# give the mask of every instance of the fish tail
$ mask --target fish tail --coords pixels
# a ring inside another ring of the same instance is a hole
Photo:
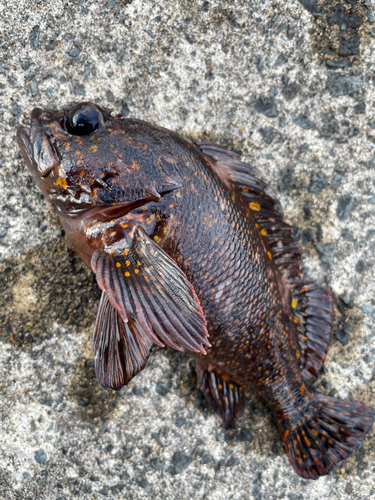
[[[340,462],[351,454],[353,450],[359,446],[372,426],[375,412],[374,408],[355,402],[345,401],[315,393],[306,413],[299,422],[294,422],[287,427],[284,421],[280,422],[279,427],[282,433],[285,448],[291,463],[297,473],[305,479],[315,479],[327,474]]]

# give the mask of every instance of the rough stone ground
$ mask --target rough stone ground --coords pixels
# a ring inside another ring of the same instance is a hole
[[[58,220],[35,186],[19,154],[15,139],[16,126],[27,121],[33,106],[61,107],[73,101],[91,100],[139,118],[149,120],[175,130],[190,138],[214,140],[242,153],[243,158],[260,168],[282,201],[286,219],[299,227],[307,275],[332,287],[336,298],[336,325],[325,371],[313,385],[322,392],[374,403],[375,383],[375,211],[374,16],[370,0],[284,1],[207,0],[47,1],[9,0],[0,4],[0,286],[0,498],[21,500],[112,499],[277,499],[375,499],[375,434],[371,433],[360,450],[328,476],[311,483],[298,477],[289,465],[270,414],[261,401],[249,392],[247,406],[236,431],[224,432],[197,388],[193,360],[187,355],[157,348],[145,370],[117,394],[103,392],[95,382],[91,338],[99,294],[91,272],[86,270],[61,232]]]

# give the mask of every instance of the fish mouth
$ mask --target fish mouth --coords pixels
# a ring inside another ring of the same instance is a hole
[[[115,218],[121,216],[127,215],[131,211],[137,208],[140,208],[145,205],[149,203],[154,201],[158,201],[159,197],[153,196],[152,197],[144,198],[131,202],[120,205],[114,206],[98,206],[90,209],[81,217],[92,217],[98,215],[103,220]]]
[[[114,206],[98,206],[84,210],[78,218],[82,221],[89,219],[95,218],[99,222],[107,222],[113,219],[116,219],[120,217],[123,217],[128,214],[132,211],[144,207],[150,203],[157,202],[172,190],[167,191],[169,192],[158,193],[158,195],[154,195],[118,205]]]
[[[20,126],[17,131],[17,138],[21,153],[30,171],[35,175],[39,177],[45,177],[54,168],[59,165],[60,161],[58,154],[49,136],[44,129],[45,125],[49,122],[51,118],[50,113],[39,108],[35,108],[31,114],[31,127]]]

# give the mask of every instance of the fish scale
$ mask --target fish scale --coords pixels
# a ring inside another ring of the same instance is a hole
[[[374,422],[374,409],[361,403],[339,400],[313,392],[305,383],[320,372],[327,355],[333,322],[333,297],[329,289],[304,281],[301,269],[301,252],[297,247],[292,228],[283,219],[279,202],[271,196],[257,169],[240,161],[239,156],[213,143],[193,143],[170,131],[135,119],[125,120],[92,103],[83,103],[61,111],[35,109],[31,116],[31,128],[19,127],[18,140],[24,160],[45,197],[55,208],[67,235],[80,256],[95,274],[102,292],[93,339],[97,381],[103,389],[118,390],[146,367],[153,345],[185,349],[195,357],[199,386],[226,429],[234,427],[245,404],[244,385],[253,388],[270,407],[292,466],[301,477],[314,479],[327,474],[362,442]]]
[[[218,181],[205,186],[198,182],[196,189],[199,195],[195,197],[183,198],[179,207],[177,219],[181,219],[181,236],[177,225],[171,229],[181,243],[175,252],[182,257],[181,268],[190,278],[194,287],[202,293],[201,302],[208,318],[212,318],[209,324],[218,324],[221,332],[230,337],[231,333],[231,324],[235,321],[241,322],[243,326],[243,331],[236,331],[237,338],[246,333],[245,323],[251,318],[257,320],[266,312],[263,308],[255,307],[250,299],[252,295],[256,296],[263,295],[264,299],[262,303],[264,308],[269,291],[265,285],[264,278],[268,274],[266,262],[262,258],[262,249],[256,234],[250,239],[247,234],[251,229],[246,216],[237,215],[246,212],[243,208],[239,208],[231,198],[230,192],[223,191],[223,187]],[[204,205],[205,210],[197,213],[193,221],[196,226],[205,227],[209,242],[202,248],[201,241],[193,236],[189,239],[185,228],[192,224],[192,220],[185,215],[190,213],[200,204]],[[231,281],[231,287],[226,286],[226,299],[221,307],[214,299],[212,289],[227,281]],[[202,270],[199,266],[205,255],[218,254],[223,247],[228,255],[224,257],[224,262],[212,260]],[[219,202],[214,203],[214,194],[220,191],[226,203],[225,213],[220,209]],[[236,317],[227,314],[228,309],[232,309],[246,299],[250,301],[247,308],[236,309]],[[257,287],[253,287],[250,281],[246,294],[241,293],[241,286],[245,286],[251,275],[253,275],[252,281],[258,283]],[[212,220],[217,219],[216,223],[210,228],[207,222],[203,225],[206,213],[212,216]],[[259,264],[248,256],[249,250],[259,255]],[[206,287],[206,279],[202,280],[202,272],[209,272],[209,285]],[[239,275],[243,268],[245,275],[242,279]],[[243,239],[249,239],[245,247],[242,243]],[[237,231],[231,226],[234,222]],[[223,310],[222,317],[218,309]],[[226,242],[222,246],[221,241]],[[232,245],[233,249],[228,248]]]

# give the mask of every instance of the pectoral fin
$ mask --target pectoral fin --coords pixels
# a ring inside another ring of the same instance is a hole
[[[92,257],[91,266],[96,275],[97,281],[101,289],[105,291],[112,306],[118,311],[126,326],[135,325],[138,331],[143,331],[151,341],[163,347],[164,343],[178,350],[183,347],[191,351],[205,353],[203,345],[209,346],[206,322],[197,296],[192,286],[184,274],[177,265],[154,241],[150,239],[141,227],[135,227],[129,240],[115,249],[112,253],[102,250],[96,250]]]
[[[104,389],[120,390],[122,386],[127,384],[135,375],[145,367],[147,361],[151,351],[152,343],[144,333],[142,329],[137,328],[136,324],[129,322],[125,323],[120,316],[119,311],[114,308],[109,301],[105,292],[102,292],[94,331],[93,342],[93,348],[95,355],[95,367],[97,380],[100,386]]]

